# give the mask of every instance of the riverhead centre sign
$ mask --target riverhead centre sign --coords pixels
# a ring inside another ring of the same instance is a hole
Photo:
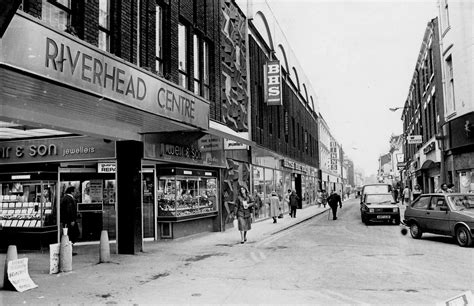
[[[7,30],[0,45],[0,64],[18,68],[51,80],[66,84],[100,97],[109,99],[115,102],[164,117],[204,129],[209,129],[209,102],[179,87],[175,84],[159,78],[155,75],[139,68],[93,46],[59,31],[49,28],[37,20],[21,12],[17,12]]]

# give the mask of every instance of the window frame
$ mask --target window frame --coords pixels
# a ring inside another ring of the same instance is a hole
[[[42,14],[41,19],[45,22],[47,23],[54,28],[58,29],[62,31],[70,31],[71,24],[72,18],[72,11],[71,6],[72,0],[65,0],[68,2],[68,6],[66,6],[57,0],[42,0]],[[64,29],[56,26],[51,23],[51,19],[45,19],[43,13],[45,12],[44,7],[45,9],[45,4],[49,4],[51,7],[61,11],[65,12],[66,16],[66,23]]]
[[[188,50],[189,46],[189,41],[188,37],[189,33],[189,27],[180,21],[178,24],[178,74],[179,76],[178,85],[186,89],[189,89],[189,54]],[[184,29],[184,33],[180,32]],[[182,61],[185,64],[181,65]],[[181,40],[184,38],[184,41]]]
[[[164,8],[157,3],[155,7],[155,69],[156,73],[161,74],[165,73],[164,72],[163,49],[163,16]]]
[[[111,35],[110,8],[111,1],[109,0],[98,0],[99,2],[99,16],[98,29],[99,33],[98,42],[98,48],[104,51],[109,52],[110,52],[110,48],[111,44],[110,39]],[[107,23],[106,27],[101,24],[101,11],[100,6],[103,1],[105,1],[106,5],[106,23]],[[100,37],[101,33],[105,34],[106,42],[106,44],[105,49],[101,48],[100,43]]]
[[[201,96],[202,90],[202,78],[201,51],[201,40],[200,36],[196,33],[194,33],[193,36],[193,90],[194,94]]]

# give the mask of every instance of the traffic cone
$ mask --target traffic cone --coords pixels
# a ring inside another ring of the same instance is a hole
[[[67,228],[64,228],[60,243],[60,260],[59,264],[60,272],[67,272],[72,271],[72,244],[69,240],[69,238],[67,234]]]
[[[99,261],[101,263],[105,263],[110,262],[110,248],[108,236],[108,232],[106,230],[102,230],[100,240],[100,254]]]
[[[16,245],[9,245],[8,248],[5,263],[4,276],[3,289],[6,290],[14,290],[13,286],[8,279],[8,275],[7,271],[8,267],[8,262],[14,260],[18,259],[17,249]]]

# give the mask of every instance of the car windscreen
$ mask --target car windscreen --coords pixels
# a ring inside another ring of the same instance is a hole
[[[464,210],[474,210],[474,194],[470,194],[466,195],[456,195],[448,196],[449,201],[452,203],[454,208],[461,211]]]
[[[363,191],[365,195],[366,194],[373,194],[390,193],[391,191],[391,186],[389,185],[369,185],[365,186]]]
[[[365,200],[366,198],[365,203],[370,204],[381,203],[385,204],[388,203],[392,203],[393,199],[393,197],[389,194],[367,194]]]

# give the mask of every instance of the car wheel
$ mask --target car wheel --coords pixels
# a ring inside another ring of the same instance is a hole
[[[410,232],[411,236],[415,239],[417,239],[421,238],[422,234],[422,231],[418,224],[414,222],[410,226]]]
[[[472,238],[470,233],[468,229],[464,226],[461,226],[456,229],[456,239],[459,246],[463,247],[467,247],[471,245],[472,243]]]

